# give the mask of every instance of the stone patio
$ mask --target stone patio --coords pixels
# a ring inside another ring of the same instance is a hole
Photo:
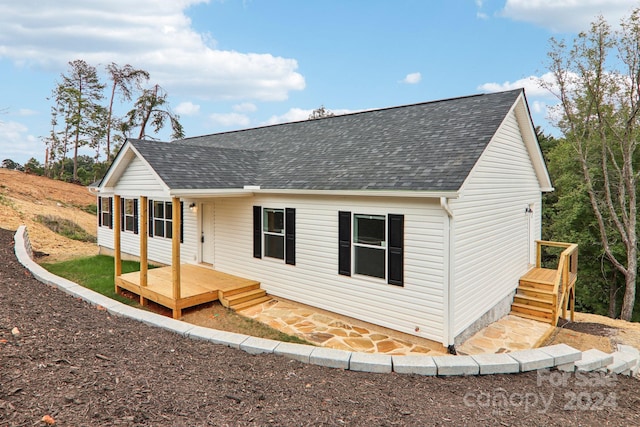
[[[319,346],[351,351],[392,355],[426,355],[435,356],[447,354],[444,348],[438,343],[418,337],[363,322],[319,309],[283,299],[274,299],[268,302],[240,311],[242,315],[255,319],[285,333],[297,336]],[[509,315],[481,330],[457,348],[459,354],[502,353],[533,348],[551,331],[551,325]]]

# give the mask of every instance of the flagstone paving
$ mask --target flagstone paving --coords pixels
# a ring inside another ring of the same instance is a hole
[[[240,314],[257,320],[285,333],[297,336],[319,346],[352,351],[393,355],[443,355],[448,354],[440,344],[429,340],[384,328],[287,300],[273,300],[242,310]],[[500,353],[532,348],[550,331],[551,325],[509,315],[478,332],[456,349],[461,354]]]

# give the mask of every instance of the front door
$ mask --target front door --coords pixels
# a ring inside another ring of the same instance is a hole
[[[201,215],[202,233],[201,231],[202,259],[202,263],[214,264],[214,238],[215,218],[214,214],[215,212],[213,203],[204,203],[202,206]]]

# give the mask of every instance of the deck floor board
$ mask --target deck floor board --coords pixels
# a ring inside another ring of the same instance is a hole
[[[257,284],[257,281],[219,272],[207,266],[201,266],[183,263],[180,267],[180,298],[176,300],[173,296],[172,267],[162,267],[148,270],[146,287],[140,286],[140,272],[135,272],[123,274],[116,281],[117,286],[128,290],[145,298],[175,310],[179,310],[208,302],[214,301],[219,298],[219,291],[223,292],[238,289]]]

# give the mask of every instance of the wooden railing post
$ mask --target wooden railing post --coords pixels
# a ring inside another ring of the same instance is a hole
[[[180,199],[177,197],[173,197],[172,200],[172,271],[173,293],[173,298],[177,306],[180,299],[180,244],[180,224],[181,218]],[[173,310],[173,318],[180,318],[180,309],[177,308]]]
[[[148,200],[146,196],[140,196],[140,225],[139,229],[140,243],[140,287],[147,287],[148,275],[148,232],[147,234],[148,227]],[[140,305],[146,305],[146,300],[144,296],[140,294]]]
[[[114,273],[115,292],[118,293],[119,289],[117,282],[122,273],[121,258],[121,197],[118,195],[114,195],[113,206],[113,219],[114,227],[113,225],[114,237],[114,267],[115,275]]]

